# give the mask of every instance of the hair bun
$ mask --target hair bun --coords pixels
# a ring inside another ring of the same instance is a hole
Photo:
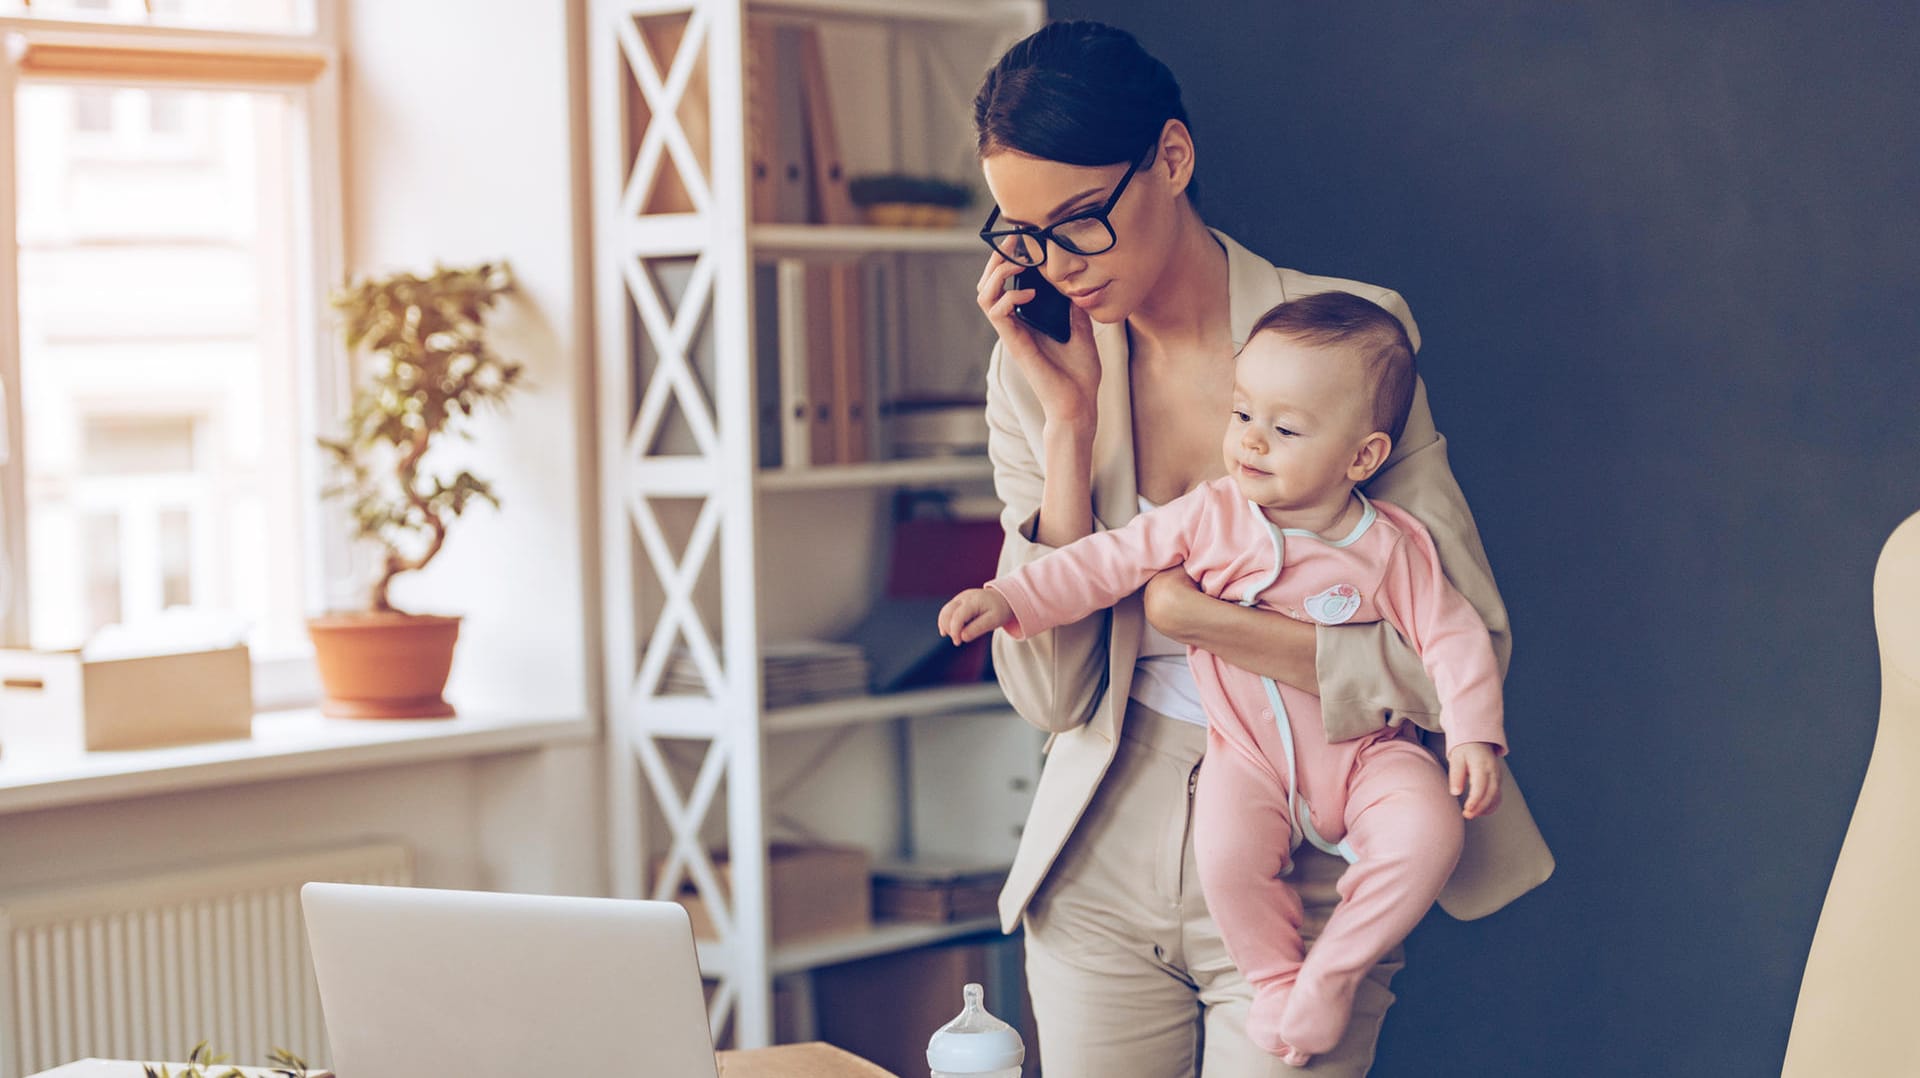
[[[1147,52],[1129,32],[1094,20],[1051,22],[1008,49],[984,78],[973,104],[979,154],[1008,150],[1077,166],[1100,166],[1137,161],[1148,151],[1169,119],[1188,122],[1177,80],[1167,66]]]

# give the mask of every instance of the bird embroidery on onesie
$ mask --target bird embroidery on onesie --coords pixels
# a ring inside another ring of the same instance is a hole
[[[1343,583],[1335,585],[1307,598],[1303,603],[1306,613],[1317,622],[1324,625],[1340,625],[1351,619],[1360,608],[1362,599],[1359,589],[1352,585]]]

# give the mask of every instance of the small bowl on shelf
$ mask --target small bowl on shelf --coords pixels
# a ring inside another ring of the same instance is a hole
[[[868,224],[881,227],[954,228],[959,224],[960,212],[973,201],[973,191],[965,185],[932,177],[896,174],[856,176],[849,181],[849,195],[853,203],[861,208]]]
[[[954,207],[905,202],[887,202],[863,206],[865,221],[870,225],[882,227],[904,227],[939,229],[955,228],[959,223],[959,209]]]
[[[983,456],[987,453],[988,427],[985,418],[985,401],[972,397],[905,397],[887,402],[882,407],[883,424],[895,456],[907,458]]]

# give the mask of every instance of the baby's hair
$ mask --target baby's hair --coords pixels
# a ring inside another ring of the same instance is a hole
[[[1318,347],[1347,344],[1367,365],[1367,373],[1373,384],[1372,421],[1375,429],[1387,433],[1397,444],[1405,427],[1414,394],[1416,375],[1413,346],[1401,322],[1384,308],[1364,298],[1343,291],[1330,291],[1282,303],[1259,318],[1249,336],[1249,340],[1263,332],[1274,331],[1295,342]]]

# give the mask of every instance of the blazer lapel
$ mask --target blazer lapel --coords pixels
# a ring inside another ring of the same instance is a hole
[[[1119,528],[1139,514],[1132,426],[1128,334],[1125,324],[1094,324],[1094,339],[1102,368],[1098,399],[1098,424],[1093,448],[1092,475],[1093,509],[1099,523],[1109,529]],[[1104,706],[1096,715],[1094,725],[1110,740],[1116,741],[1128,699],[1132,675],[1145,628],[1141,603],[1130,598],[1115,605],[1110,612],[1109,665],[1109,690]]]
[[[1132,432],[1128,334],[1124,323],[1094,324],[1094,338],[1101,365],[1101,378],[1097,401],[1098,421],[1092,459],[1093,509],[1098,520],[1109,529],[1122,526],[1138,514],[1136,467]]]
[[[1244,345],[1258,319],[1268,311],[1287,299],[1279,274],[1272,264],[1249,251],[1228,236],[1216,230],[1211,230],[1228,255],[1230,319],[1236,349]]]

